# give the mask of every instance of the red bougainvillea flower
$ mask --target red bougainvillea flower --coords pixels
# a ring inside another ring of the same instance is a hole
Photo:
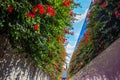
[[[65,43],[66,39],[63,35],[62,37],[61,35],[62,43]]]
[[[64,31],[67,35],[68,34],[74,35],[74,32],[70,32],[68,29],[64,29]]]
[[[58,71],[56,69],[56,74],[58,74]]]
[[[54,74],[49,75],[53,78],[54,78]]]
[[[88,44],[88,37],[86,35],[85,39],[85,43]]]
[[[88,29],[86,33],[86,35],[90,35],[90,30]]]
[[[42,14],[43,16],[44,12],[44,6],[42,4],[38,4],[37,7],[39,10],[39,14]]]
[[[39,11],[40,12],[38,13],[43,15],[44,13],[44,9],[40,9]]]
[[[52,10],[51,15],[54,16],[56,15],[54,10]]]
[[[100,3],[100,0],[94,0],[93,3],[93,4]]]
[[[34,29],[37,31],[39,28],[40,27],[36,24],[34,25]]]
[[[100,0],[97,0],[97,3],[100,3]]]
[[[59,36],[58,35],[57,40],[59,44],[61,40],[60,41],[61,37]]]
[[[90,34],[90,30],[87,30],[86,34],[85,32],[85,43],[88,44]]]
[[[64,6],[69,7],[70,5],[70,1],[68,0],[69,1],[64,1],[63,4]]]
[[[57,39],[58,43],[62,42],[63,44],[67,39],[63,36],[58,36]]]
[[[47,6],[47,8],[46,13],[52,16],[55,16],[55,12],[51,5]]]
[[[118,8],[120,8],[120,2],[118,5]]]
[[[115,15],[118,19],[120,13],[118,12],[120,11],[115,11]]]
[[[98,54],[99,53],[103,52],[103,50],[98,50]]]
[[[101,43],[100,43],[103,48],[105,44],[103,40]]]
[[[38,4],[37,7],[39,9],[44,8],[44,6],[42,4]]]
[[[34,6],[32,10],[32,11],[35,15],[38,10],[38,6]]]
[[[64,29],[64,32],[68,34],[70,33],[68,29]]]
[[[9,6],[8,8],[8,12],[11,13],[13,12],[14,8]]]
[[[32,10],[32,11],[35,15],[38,10],[40,15],[41,13],[43,16],[44,12],[44,6],[41,4],[37,4],[39,5],[35,5]]]
[[[51,5],[50,5],[48,6],[47,7],[47,11],[46,12],[47,14],[51,14],[51,12],[53,9]]]
[[[78,67],[81,67],[81,63],[80,64],[79,62]]]
[[[28,17],[26,18],[34,18],[35,16],[35,14],[30,12],[28,12],[26,16]]]
[[[101,4],[101,8],[104,8],[106,5],[106,1],[105,1]]]
[[[74,16],[73,12],[70,11],[69,14],[72,18]]]
[[[93,3],[96,3],[96,0],[93,0]]]

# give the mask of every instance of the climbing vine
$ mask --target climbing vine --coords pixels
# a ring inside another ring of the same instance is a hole
[[[35,61],[39,68],[40,68],[46,72],[52,77],[57,79],[57,78],[60,74],[62,70],[61,67],[62,69],[65,59],[66,53],[64,48],[64,44],[66,40],[65,35],[65,34],[69,34],[73,35],[73,32],[69,31],[72,29],[71,24],[71,23],[74,19],[73,16],[75,15],[71,10],[78,4],[74,4],[73,0],[1,0],[0,3],[0,35],[5,34],[7,35],[13,48],[19,49],[17,50],[20,52],[25,52]]]
[[[91,5],[90,11],[87,16],[87,20],[88,24],[87,26],[87,30],[84,36],[80,42],[78,47],[74,53],[73,54],[70,64],[69,72],[70,76],[74,75],[75,74],[82,68],[85,66],[93,59],[103,51],[112,43],[117,39],[120,37],[120,1],[118,0],[95,0]]]

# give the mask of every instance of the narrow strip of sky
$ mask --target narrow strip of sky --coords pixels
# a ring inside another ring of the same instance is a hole
[[[73,24],[74,31],[74,35],[73,36],[69,35],[66,35],[68,39],[67,38],[67,42],[69,42],[67,46],[65,47],[66,49],[67,54],[68,52],[69,57],[66,57],[66,61],[68,64],[73,53],[76,43],[80,33],[81,29],[86,17],[87,13],[88,10],[90,6],[91,0],[74,0],[74,2],[80,4],[81,6],[80,8],[79,6],[76,8],[74,8],[73,12],[77,14],[81,14],[82,15],[78,15],[75,17],[79,20],[77,22],[76,20]]]

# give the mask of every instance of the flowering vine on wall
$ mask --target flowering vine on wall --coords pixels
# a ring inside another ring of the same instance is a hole
[[[11,43],[13,48],[17,48],[19,51],[20,52],[24,52],[28,53],[28,57],[32,57],[32,58],[40,68],[46,72],[52,77],[56,79],[58,78],[58,77],[61,73],[62,69],[65,59],[66,53],[64,47],[64,42],[66,41],[65,34],[69,34],[73,35],[75,33],[71,32],[70,33],[71,25],[71,21],[75,20],[73,18],[74,15],[76,15],[72,12],[70,11],[77,5],[75,4],[74,4],[73,0],[44,0],[46,1],[39,0],[35,1],[29,0],[5,0],[3,1],[4,0],[0,1],[0,35],[5,34],[7,35]]]
[[[98,55],[104,51],[107,47],[117,39],[120,38],[120,1],[118,0],[94,0],[94,1],[91,5],[90,11],[87,16],[88,23],[87,28],[87,30],[84,36],[80,42],[78,47],[73,54],[72,58],[70,62],[69,72],[68,72],[70,76],[72,76],[76,74],[79,70],[85,66],[93,59]]]

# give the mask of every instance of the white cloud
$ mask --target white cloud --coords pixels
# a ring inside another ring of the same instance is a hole
[[[73,53],[73,49],[67,49],[67,51],[65,52],[69,53]]]
[[[69,54],[73,53],[75,45],[74,43],[73,45],[69,43],[68,44],[66,47],[66,52]]]
[[[78,19],[74,22],[79,22],[81,21],[83,22],[79,23],[79,25],[75,32],[74,37],[74,39],[70,41],[69,42],[65,47],[66,51],[69,56],[69,58],[67,55],[66,60],[66,62],[69,63],[71,57],[74,51],[74,49],[76,45],[77,40],[79,36],[80,31],[81,31],[82,25],[83,24],[84,20],[86,17],[88,10],[87,8],[84,13],[80,15],[76,15],[75,18]],[[80,29],[78,32],[78,27]],[[76,27],[77,27],[77,26],[76,25]],[[73,40],[74,40],[74,41],[73,42]],[[83,21],[82,21],[82,20],[83,20]]]
[[[86,9],[84,13],[80,15],[76,15],[75,18],[76,19],[78,19],[73,22],[79,22],[85,19],[86,15],[87,15],[88,9]]]
[[[67,57],[66,55],[66,62],[69,63],[71,58],[76,44],[72,42],[72,45],[70,42],[66,47],[66,51],[68,55]]]

